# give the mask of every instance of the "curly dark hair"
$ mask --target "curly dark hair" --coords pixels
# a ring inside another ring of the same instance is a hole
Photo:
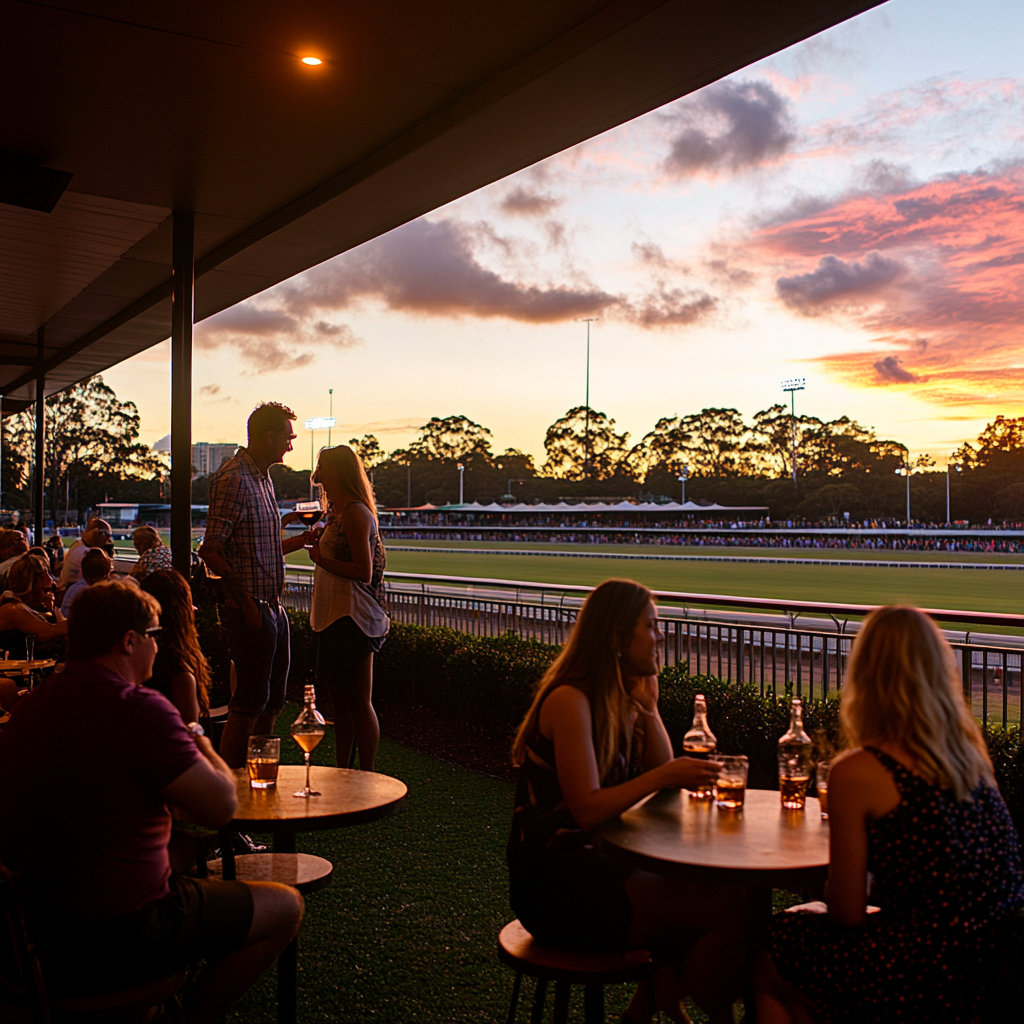
[[[267,433],[275,433],[281,431],[287,423],[296,419],[296,412],[281,403],[273,402],[265,402],[259,404],[250,415],[247,424],[247,435],[250,443],[259,437]]]

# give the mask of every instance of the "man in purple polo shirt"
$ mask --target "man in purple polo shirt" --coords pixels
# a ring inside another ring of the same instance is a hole
[[[202,959],[209,965],[190,993],[184,1021],[211,1024],[271,965],[297,932],[304,904],[297,891],[284,885],[201,880],[172,874],[168,854],[172,804],[190,820],[214,829],[228,824],[237,805],[234,777],[196,723],[184,725],[177,710],[164,696],[141,685],[150,675],[158,644],[160,606],[152,596],[123,581],[97,583],[77,596],[69,621],[67,666],[21,699],[0,738],[0,859],[24,875],[31,899],[33,925],[48,987],[57,994],[112,991],[130,987]]]

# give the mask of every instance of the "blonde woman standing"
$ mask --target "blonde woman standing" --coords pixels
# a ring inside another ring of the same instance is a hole
[[[757,975],[759,1024],[799,1022],[966,1022],[978,1017],[985,978],[997,951],[994,928],[1008,913],[1024,906],[1024,882],[1014,827],[995,783],[985,741],[963,696],[952,650],[930,618],[912,607],[885,607],[870,614],[856,638],[842,692],[841,721],[850,750],[833,763],[829,777],[830,870],[825,902],[774,917]]]
[[[380,536],[373,490],[358,455],[346,444],[322,450],[313,478],[327,498],[328,526],[319,532],[309,555],[316,566],[310,622],[317,637],[317,674],[326,684],[333,704],[338,766],[349,767],[354,744],[358,752],[360,769],[374,771],[380,730],[372,702],[373,656],[383,645],[391,623],[383,607],[386,557]]]

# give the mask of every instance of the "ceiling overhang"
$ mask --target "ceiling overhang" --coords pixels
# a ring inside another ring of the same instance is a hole
[[[404,0],[374,4],[221,0],[216,5],[188,0],[155,12],[124,0],[82,4],[0,0],[6,35],[0,49],[0,151],[74,176],[51,213],[0,205],[0,388],[6,410],[33,397],[40,341],[48,395],[107,368],[167,338],[170,321],[171,210],[196,212],[196,320],[200,320],[489,183],[671,101],[875,5],[881,0],[719,0],[715,3],[653,0],[543,0],[487,5],[469,0],[430,5]],[[324,66],[306,69],[298,60],[305,51],[324,57]]]

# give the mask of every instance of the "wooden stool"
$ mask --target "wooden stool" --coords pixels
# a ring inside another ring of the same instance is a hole
[[[604,1024],[604,984],[638,982],[650,976],[653,968],[651,953],[647,950],[629,950],[623,953],[585,953],[554,949],[540,945],[516,919],[503,927],[498,940],[498,960],[516,972],[507,1024],[514,1024],[523,974],[538,980],[529,1024],[541,1024],[548,982],[555,981],[554,1024],[567,1024],[571,985],[584,985],[585,1024]]]
[[[301,853],[290,854],[280,853],[257,853],[233,856],[235,880],[247,882],[265,881],[282,883],[294,887],[304,895],[324,889],[330,884],[333,873],[332,862],[318,856]],[[219,859],[207,863],[208,878],[223,879],[223,861]]]

